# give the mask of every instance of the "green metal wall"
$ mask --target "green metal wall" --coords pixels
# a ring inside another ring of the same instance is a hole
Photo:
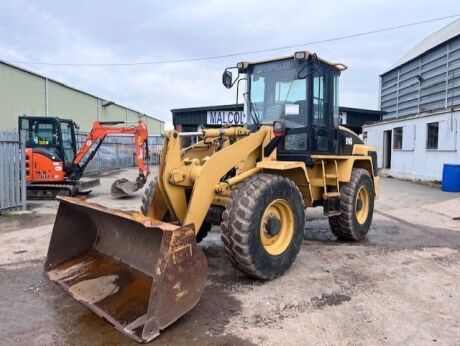
[[[18,123],[18,116],[23,114],[34,115],[41,115],[45,114],[45,80],[42,78],[0,63],[0,128],[7,130],[17,129]]]
[[[93,121],[96,120],[97,100],[89,95],[73,90],[52,81],[48,81],[48,116],[56,116],[73,119],[80,127],[81,131],[88,131],[92,126]]]
[[[13,130],[17,128],[17,117],[22,114],[46,116],[46,99],[48,99],[48,115],[72,119],[79,125],[81,130],[86,132],[90,130],[94,121],[98,119],[102,121],[128,121],[133,122],[143,119],[147,124],[150,134],[159,134],[164,132],[164,122],[118,105],[114,104],[104,107],[103,100],[96,97],[51,80],[46,82],[46,78],[10,65],[0,62],[0,129]],[[48,98],[45,97],[48,92]]]

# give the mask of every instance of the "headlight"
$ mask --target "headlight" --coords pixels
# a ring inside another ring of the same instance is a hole
[[[297,60],[305,60],[307,57],[307,53],[305,51],[301,51],[299,52],[295,52],[294,55],[294,59]]]

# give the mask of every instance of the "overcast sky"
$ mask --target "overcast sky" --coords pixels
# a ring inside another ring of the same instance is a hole
[[[421,0],[417,1],[389,0],[323,1],[295,0],[274,1],[260,0],[206,1],[14,1],[0,0],[0,60],[36,61],[64,63],[109,63],[151,61],[201,57],[292,45],[389,27],[459,13],[458,0],[444,1]],[[293,53],[293,49],[207,61],[174,64],[122,67],[81,67],[45,66],[21,64],[26,68],[164,120],[171,124],[170,109],[176,108],[231,103],[235,102],[235,90],[226,90],[221,83],[221,75],[224,68],[243,60],[253,60]],[[454,18],[403,29],[334,42],[304,46],[309,50],[328,60],[344,62],[350,68],[341,75],[340,105],[378,109],[379,74],[383,72],[423,38],[454,20]]]

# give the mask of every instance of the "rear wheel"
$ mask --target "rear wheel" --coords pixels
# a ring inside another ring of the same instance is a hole
[[[146,216],[151,205],[156,188],[157,188],[156,176],[149,184],[145,190],[143,195],[141,207],[141,212]],[[201,242],[207,235],[210,230],[212,225],[204,221],[199,231],[196,236],[197,243]],[[169,222],[171,221],[171,218],[168,211],[162,221]]]
[[[275,175],[267,174],[259,174],[245,180],[233,188],[230,201],[223,214],[223,220],[221,224],[223,241],[226,249],[227,256],[234,266],[253,277],[261,279],[273,279],[283,274],[293,263],[300,249],[303,236],[305,221],[303,200],[297,185],[290,179]]]
[[[372,179],[368,171],[364,169],[353,169],[350,181],[340,187],[341,193],[340,208],[342,213],[338,216],[329,217],[329,223],[332,231],[339,239],[356,240],[362,239],[367,235],[372,221],[374,204],[374,187]]]

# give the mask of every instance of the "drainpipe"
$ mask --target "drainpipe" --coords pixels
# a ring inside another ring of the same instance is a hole
[[[100,113],[99,107],[99,103],[100,101],[98,97],[96,100],[97,113],[96,111],[97,119],[98,122],[100,117],[99,111]]]
[[[47,117],[49,112],[48,109],[49,109],[48,100],[48,80],[49,79],[45,78],[45,116]]]

